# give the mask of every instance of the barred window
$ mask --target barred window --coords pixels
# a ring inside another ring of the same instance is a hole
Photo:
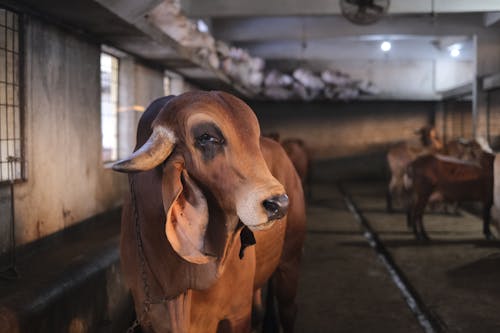
[[[460,96],[443,101],[444,120],[442,132],[443,138],[446,142],[457,138],[472,139],[472,105],[471,96],[466,95],[464,96]]]
[[[101,53],[100,61],[101,73],[101,120],[102,142],[102,158],[104,162],[116,161],[118,157],[118,69],[119,63],[118,58],[106,53]]]
[[[0,182],[12,180],[17,180],[23,178],[22,155],[22,137],[21,116],[20,93],[20,29],[20,17],[15,13],[5,9],[0,8]]]

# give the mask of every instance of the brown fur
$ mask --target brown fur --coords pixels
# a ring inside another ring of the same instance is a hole
[[[412,226],[417,239],[428,239],[423,225],[422,218],[425,207],[431,195],[438,192],[442,199],[447,202],[480,201],[483,205],[483,232],[488,239],[492,237],[489,227],[490,215],[490,209],[493,203],[493,167],[494,155],[483,151],[479,160],[479,164],[439,155],[433,155],[421,156],[408,165],[406,185],[410,193],[411,199],[408,214],[408,224]]]
[[[140,225],[140,234],[144,248],[146,276],[150,296],[153,300],[164,297],[170,298],[165,302],[153,305],[144,316],[145,289],[141,269],[132,203],[130,196],[124,206],[122,220],[121,249],[122,266],[127,283],[131,290],[142,328],[147,332],[249,332],[253,298],[271,277],[276,288],[281,324],[286,332],[292,332],[296,309],[295,302],[299,265],[305,232],[305,207],[300,179],[280,145],[268,139],[259,139],[260,132],[256,118],[250,108],[240,100],[228,94],[217,92],[190,92],[177,97],[164,98],[156,101],[146,110],[139,124],[136,149],[143,145],[152,133],[151,126],[167,126],[175,131],[177,139],[174,150],[164,163],[151,170],[129,175],[133,179]],[[178,179],[181,168],[200,189],[208,204],[209,216],[204,248],[215,260],[202,264],[196,264],[186,261],[177,253],[165,236],[166,210],[172,200],[169,196],[172,179]],[[269,184],[271,180],[281,183],[289,197],[288,214],[265,230],[254,230],[256,245],[245,249],[243,259],[238,258],[243,245],[240,236],[244,227],[236,214],[235,201],[242,195],[256,195],[253,189],[275,195]],[[203,161],[190,138],[189,120],[200,115],[208,117],[219,125],[227,141],[224,151],[209,161]],[[237,190],[246,183],[253,186],[242,192]]]
[[[477,162],[481,157],[483,151],[482,148],[476,140],[456,139],[446,143],[445,148],[444,146],[443,154],[455,157],[462,160],[466,161]]]
[[[297,171],[302,182],[302,186],[308,190],[311,188],[309,182],[311,169],[310,171],[311,159],[310,154],[303,140],[299,139],[290,138],[282,141],[281,144],[285,150],[293,165]]]
[[[404,202],[404,192],[403,177],[408,164],[420,156],[433,153],[442,150],[443,146],[437,135],[435,129],[431,126],[426,126],[415,132],[419,135],[420,143],[418,144],[412,144],[409,142],[401,142],[396,144],[390,148],[387,154],[387,161],[391,175],[387,195],[387,210],[392,211],[394,198]]]

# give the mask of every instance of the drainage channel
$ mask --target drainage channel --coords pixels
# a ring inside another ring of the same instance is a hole
[[[437,333],[446,331],[445,329],[425,305],[416,291],[412,286],[402,270],[397,266],[392,257],[383,244],[376,233],[355,203],[350,195],[340,183],[337,187],[343,196],[346,205],[349,210],[355,217],[360,224],[364,231],[363,235],[367,240],[370,245],[375,251],[379,259],[383,264],[389,273],[391,278],[402,294],[407,304],[425,333]]]

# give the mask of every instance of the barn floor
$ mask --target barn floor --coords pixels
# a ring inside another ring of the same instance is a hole
[[[429,213],[424,216],[424,222],[431,239],[430,243],[420,243],[415,241],[412,233],[407,229],[404,213],[385,213],[385,184],[381,182],[351,182],[344,185],[388,252],[409,283],[409,287],[415,291],[436,331],[465,332],[500,332],[498,309],[500,302],[500,242],[483,240],[481,219],[461,210],[458,215]],[[352,213],[347,209],[342,195],[335,184],[322,184],[313,186],[313,197],[308,206],[308,229],[298,296],[299,310],[296,327],[298,332],[420,332],[424,331],[386,268],[363,234],[363,230]]]

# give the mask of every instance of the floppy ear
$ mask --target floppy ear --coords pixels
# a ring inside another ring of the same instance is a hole
[[[215,260],[216,257],[208,254],[204,252],[206,232],[209,218],[207,201],[202,192],[189,176],[182,163],[178,162],[167,163],[163,171],[162,189],[163,203],[166,215],[166,222],[165,229],[166,235],[172,247],[176,252],[180,256],[186,261],[197,264],[203,264]]]

